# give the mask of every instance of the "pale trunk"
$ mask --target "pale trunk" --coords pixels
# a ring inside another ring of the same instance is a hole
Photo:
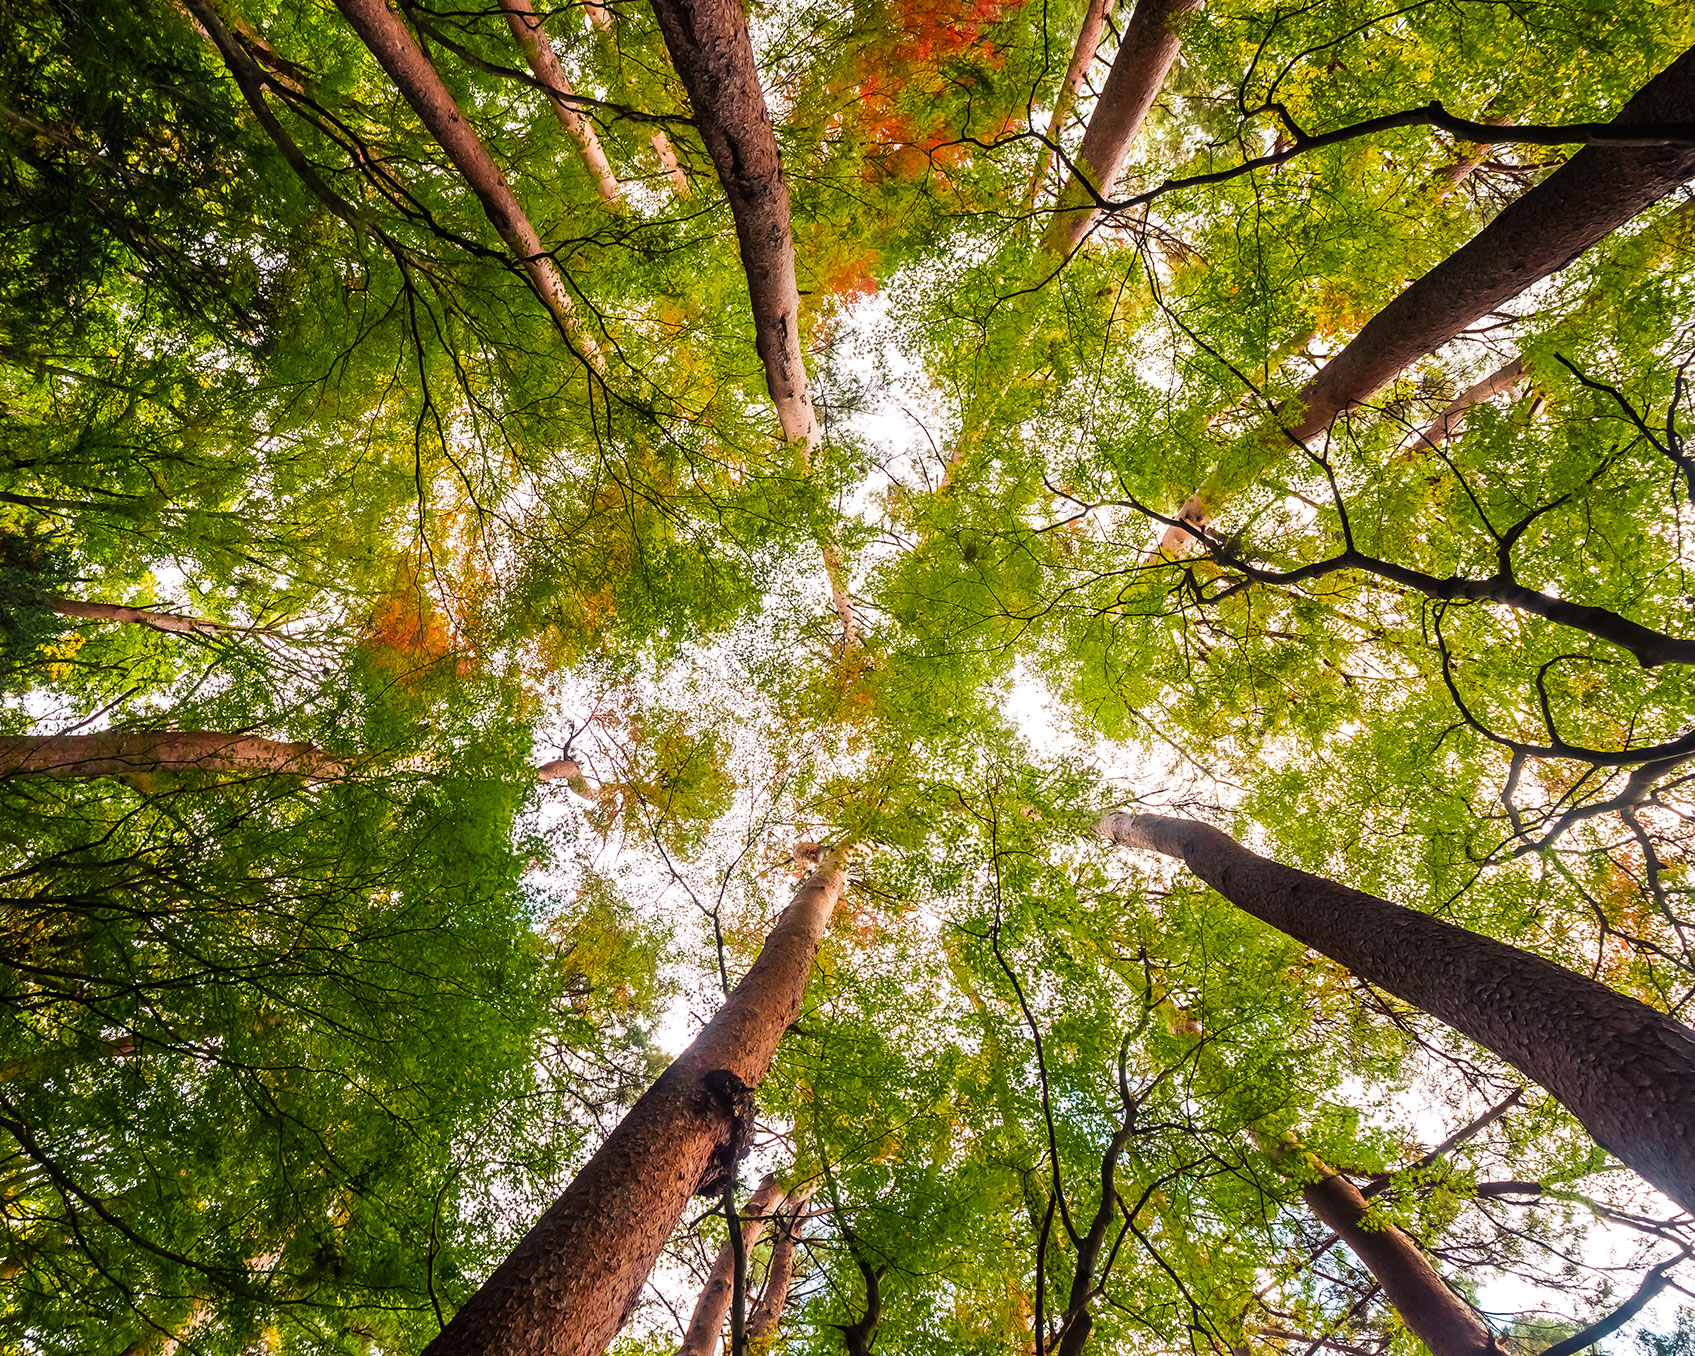
[[[1554,1095],[1603,1146],[1685,1209],[1695,1209],[1695,1032],[1657,1010],[1531,953],[1257,855],[1210,826],[1164,816],[1119,814],[1105,816],[1099,830],[1112,841],[1182,859],[1195,874],[1238,907],[1352,970],[1356,975],[1448,1024],[1505,1060]]]
[[[319,780],[341,777],[351,772],[351,763],[328,755],[309,743],[276,741],[251,734],[195,731],[131,732],[106,731],[88,734],[0,737],[0,776],[43,776],[67,778],[116,777],[159,772],[211,772],[245,774],[284,774]]]
[[[732,1111],[707,1081],[707,1075],[725,1070],[751,1089],[761,1083],[786,1028],[797,1018],[817,949],[844,885],[845,849],[832,849],[802,883],[767,939],[761,954],[707,1026],[628,1113],[564,1193],[426,1349],[425,1356],[596,1356],[611,1342],[635,1302],[660,1252],[719,1152],[733,1137]]]
[[[700,1293],[677,1356],[716,1356],[731,1304],[737,1252],[728,1238],[719,1250]],[[742,1217],[742,1256],[747,1257],[762,1235],[773,1214],[782,1206],[785,1194],[769,1173],[739,1212]]]
[[[1113,0],[1089,0],[1070,63],[1057,93],[1044,144],[1040,148],[1036,167],[1025,202],[1025,212],[1031,212],[1039,198],[1053,159],[1052,146],[1058,143],[1075,102],[1077,90],[1089,66],[1094,60],[1105,32],[1107,18]]]
[[[560,123],[577,144],[603,201],[609,206],[618,206],[621,200],[619,187],[593,127],[570,103],[571,87],[537,15],[528,0],[500,0],[510,27],[537,81],[544,87]]]
[[[791,1209],[782,1220],[773,1245],[764,1291],[747,1324],[747,1337],[750,1343],[765,1343],[774,1335],[780,1323],[795,1272],[795,1255],[806,1204],[813,1191],[809,1185],[794,1192],[789,1199]]]
[[[59,598],[47,599],[47,606],[56,614],[80,619],[142,625],[163,632],[174,634],[193,634],[213,636],[241,628],[203,618],[177,615],[121,605],[95,603]]]
[[[680,197],[689,197],[692,191],[680,167],[671,144],[663,131],[656,130],[650,134],[650,142],[675,193]],[[586,0],[585,8],[592,26],[601,32],[610,32],[613,27],[613,17],[608,7],[593,0]]]

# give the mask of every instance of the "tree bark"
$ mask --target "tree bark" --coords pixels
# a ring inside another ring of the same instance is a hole
[[[1101,196],[1108,195],[1182,45],[1176,30],[1201,7],[1202,0],[1138,0],[1076,157],[1077,166]],[[1044,236],[1044,247],[1049,253],[1067,255],[1074,251],[1099,214],[1093,193],[1075,173],[1062,191],[1057,211]]]
[[[1181,858],[1193,872],[1239,908],[1347,967],[1356,975],[1449,1024],[1548,1089],[1604,1147],[1685,1209],[1695,1209],[1695,1031],[1656,1010],[1538,956],[1334,882],[1263,858],[1208,825],[1158,816],[1115,813],[1101,820],[1099,832],[1116,843]]]
[[[1312,1213],[1344,1242],[1371,1272],[1408,1329],[1428,1347],[1433,1356],[1490,1356],[1497,1351],[1495,1340],[1472,1308],[1453,1292],[1412,1240],[1392,1224],[1367,1229],[1361,1222],[1369,1206],[1354,1184],[1313,1160],[1320,1177],[1303,1187],[1302,1195]]]
[[[696,126],[714,164],[732,210],[755,323],[756,343],[785,439],[813,444],[818,436],[801,347],[789,196],[778,147],[762,91],[744,15],[739,0],[651,0],[664,40],[693,107]]]
[[[1439,349],[1466,328],[1534,283],[1565,268],[1592,245],[1695,175],[1695,147],[1630,148],[1589,146],[1512,203],[1470,241],[1399,294],[1308,382],[1291,404],[1284,423],[1251,436],[1263,441],[1260,450],[1245,463],[1249,475],[1326,432],[1337,416],[1362,403],[1412,363]],[[1695,49],[1690,49],[1639,91],[1613,120],[1611,126],[1695,122]],[[1217,511],[1229,489],[1216,472],[1181,509],[1179,518],[1204,525]],[[1160,546],[1169,554],[1178,554],[1194,537],[1179,526],[1166,531]]]
[[[773,1336],[778,1328],[794,1276],[796,1250],[805,1209],[814,1188],[809,1184],[792,1193],[788,1198],[789,1210],[782,1218],[772,1248],[771,1258],[763,1293],[748,1320],[746,1335],[750,1343],[765,1342]]]
[[[800,885],[751,968],[707,1026],[629,1112],[570,1186],[427,1348],[424,1356],[599,1356],[633,1306],[660,1251],[719,1151],[735,1137],[734,1116],[707,1076],[727,1072],[751,1090],[763,1080],[782,1035],[799,1013],[816,951],[844,885],[846,849],[834,847]]]
[[[203,618],[177,615],[121,605],[97,603],[61,598],[48,598],[45,606],[58,615],[90,620],[140,624],[165,633],[215,636],[244,628]]]
[[[611,208],[621,203],[620,189],[593,127],[568,101],[572,90],[538,16],[528,0],[500,0],[508,22],[533,74],[546,90],[551,104],[561,124],[577,144],[603,201]]]
[[[1439,449],[1454,437],[1469,411],[1474,407],[1517,385],[1525,376],[1524,360],[1520,357],[1512,360],[1460,393],[1438,416],[1432,423],[1418,434],[1410,451],[1417,452]]]
[[[737,1251],[728,1239],[720,1248],[701,1291],[677,1356],[716,1356],[731,1302]],[[743,1256],[747,1256],[758,1242],[771,1218],[783,1205],[785,1194],[772,1175],[767,1174],[741,1211]]]
[[[172,731],[138,733],[107,731],[88,734],[0,737],[0,776],[45,776],[67,778],[121,776],[164,771],[190,771],[294,775],[319,781],[348,775],[353,765],[304,742],[283,742],[243,733]]]
[[[1076,93],[1086,71],[1097,55],[1113,0],[1089,0],[1070,62],[1057,93],[1044,144],[1040,148],[1036,167],[1025,201],[1025,212],[1032,211],[1040,197],[1043,185],[1053,161],[1053,145],[1058,143],[1075,102]]]
[[[573,303],[553,259],[548,255],[511,186],[409,30],[383,0],[336,0],[338,8],[477,196],[490,223],[521,264],[554,321],[594,359],[599,349],[576,321]]]

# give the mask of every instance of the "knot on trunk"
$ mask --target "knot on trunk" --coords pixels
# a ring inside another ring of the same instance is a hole
[[[756,1114],[753,1090],[735,1073],[725,1068],[706,1072],[701,1081],[709,1101],[727,1111],[731,1118],[730,1132],[725,1141],[716,1147],[694,1191],[695,1196],[718,1197],[735,1178],[740,1162],[749,1152]]]

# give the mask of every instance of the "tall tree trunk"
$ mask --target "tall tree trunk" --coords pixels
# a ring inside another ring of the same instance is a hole
[[[720,1248],[701,1291],[677,1356],[715,1356],[730,1308],[736,1264],[736,1249],[727,1238]],[[783,1205],[785,1194],[772,1175],[767,1174],[741,1211],[742,1254],[745,1258],[757,1243],[771,1218]]]
[[[0,737],[0,776],[45,776],[67,778],[121,776],[164,771],[194,771],[293,775],[320,780],[348,775],[352,765],[304,742],[282,742],[244,733],[190,731],[136,732],[107,731],[88,734]]]
[[[1524,361],[1521,356],[1510,361],[1457,395],[1432,423],[1415,436],[1410,451],[1418,453],[1439,449],[1454,437],[1469,411],[1474,407],[1491,399],[1521,382],[1525,375]]]
[[[684,198],[691,196],[691,190],[687,179],[681,169],[669,140],[663,131],[655,129],[650,135],[650,142],[675,193]],[[585,8],[592,26],[602,32],[612,32],[614,20],[608,7],[593,0],[585,0]]]
[[[796,1252],[802,1223],[813,1186],[809,1184],[792,1193],[788,1199],[789,1208],[781,1219],[772,1247],[771,1258],[763,1293],[749,1318],[746,1333],[749,1343],[766,1342],[776,1334],[794,1277]]]
[[[461,113],[445,84],[406,26],[384,0],[336,0],[336,5],[476,195],[498,235],[522,265],[556,324],[594,359],[599,349],[578,323],[563,279],[507,180],[478,135]]]
[[[245,628],[198,617],[177,615],[122,605],[97,603],[61,598],[48,598],[45,605],[56,614],[80,619],[138,624],[166,633],[214,636]]]
[[[1124,33],[1102,93],[1092,113],[1075,164],[1097,192],[1109,195],[1131,148],[1181,48],[1178,27],[1201,7],[1202,0],[1139,0]],[[1058,209],[1044,237],[1044,249],[1053,254],[1071,254],[1093,224],[1099,212],[1088,186],[1075,175],[1070,175],[1058,202]]]
[[[1470,241],[1399,294],[1308,382],[1290,404],[1289,422],[1250,435],[1259,444],[1227,481],[1216,471],[1180,511],[1181,519],[1204,526],[1236,485],[1326,431],[1338,415],[1363,402],[1412,363],[1442,347],[1466,328],[1534,283],[1566,267],[1592,245],[1695,175],[1695,147],[1632,148],[1589,146],[1512,203]],[[1690,49],[1646,85],[1613,120],[1612,126],[1695,122],[1695,49]],[[1161,549],[1177,555],[1193,537],[1178,526],[1165,532]]]
[[[789,196],[778,147],[762,91],[740,0],[651,0],[675,68],[689,96],[699,133],[711,156],[733,214],[754,317],[757,348],[786,441],[816,442],[818,434],[801,348]]]
[[[1695,1209],[1695,1031],[1642,1003],[1525,951],[1257,855],[1209,825],[1167,817],[1118,813],[1105,816],[1098,829],[1114,842],[1179,858],[1199,877],[1241,909],[1336,961],[1371,983],[1438,1018],[1509,1062],[1560,1100],[1599,1143],[1686,1209]]]
[[[1361,1223],[1369,1205],[1358,1189],[1350,1182],[1313,1159],[1319,1179],[1304,1186],[1301,1194],[1314,1215],[1337,1235],[1371,1271],[1407,1328],[1427,1346],[1433,1356],[1492,1356],[1497,1350],[1494,1339],[1473,1309],[1451,1290],[1414,1241],[1390,1223],[1368,1229]]]
[[[1107,18],[1114,0],[1089,0],[1070,62],[1058,90],[1046,134],[1046,142],[1039,150],[1036,170],[1033,175],[1024,206],[1026,212],[1032,211],[1040,196],[1053,160],[1052,146],[1058,143],[1075,102],[1077,90],[1088,68],[1094,60],[1105,32]]]
[[[425,1356],[599,1356],[633,1306],[665,1242],[720,1153],[736,1136],[735,1116],[721,1090],[728,1076],[751,1090],[763,1080],[783,1033],[798,1015],[817,949],[844,885],[847,850],[834,847],[799,886],[756,961],[707,1026],[627,1114],[573,1182],[425,1351]]]
[[[572,90],[538,16],[528,0],[500,0],[510,27],[535,77],[546,89],[551,104],[561,124],[577,144],[603,201],[611,208],[621,203],[620,189],[593,127],[568,101]]]

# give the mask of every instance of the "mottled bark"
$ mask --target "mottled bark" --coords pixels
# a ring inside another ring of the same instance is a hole
[[[351,772],[350,762],[330,756],[309,743],[279,741],[243,733],[189,731],[137,732],[106,731],[88,734],[0,737],[0,776],[44,776],[70,778],[120,776],[170,771],[292,775],[318,780],[338,778]]]
[[[1054,254],[1071,254],[1093,224],[1099,212],[1090,186],[1103,197],[1110,194],[1131,148],[1181,48],[1178,30],[1201,6],[1202,0],[1138,0],[1074,161],[1089,183],[1072,174],[1060,196],[1057,211],[1044,236],[1044,248]]]
[[[599,351],[575,319],[574,307],[563,280],[508,181],[409,30],[383,0],[335,0],[340,11],[395,84],[397,89],[456,167],[481,204],[488,220],[524,269],[555,322],[594,359]]]
[[[536,79],[545,89],[558,120],[577,145],[602,199],[609,206],[618,206],[621,201],[619,186],[592,125],[570,104],[572,89],[530,0],[500,0],[510,27]]]
[[[818,436],[801,347],[789,196],[779,150],[762,91],[744,15],[738,0],[651,0],[673,64],[689,96],[697,128],[715,166],[733,215],[755,323],[756,345],[785,439],[813,444]]]
[[[787,1209],[779,1222],[763,1292],[748,1321],[746,1334],[750,1343],[766,1343],[773,1337],[780,1323],[794,1276],[796,1253],[807,1203],[814,1187],[809,1183],[790,1194]]]
[[[737,1252],[728,1238],[718,1251],[699,1296],[677,1356],[716,1356],[731,1304]],[[772,1217],[783,1205],[785,1194],[771,1174],[767,1175],[739,1211],[742,1218],[742,1253],[747,1256],[763,1234]]]
[[[214,636],[242,628],[204,618],[177,615],[122,605],[96,603],[60,598],[46,599],[46,606],[56,614],[80,619],[142,625],[166,633]]]
[[[1037,165],[1025,200],[1025,212],[1031,212],[1039,199],[1053,159],[1052,146],[1058,143],[1075,102],[1077,90],[1088,68],[1095,58],[1106,29],[1106,21],[1114,0],[1089,0],[1069,64],[1058,90],[1046,134],[1046,143],[1039,149]]]
[[[707,1076],[725,1070],[751,1089],[762,1081],[785,1029],[797,1018],[817,948],[843,888],[847,852],[837,847],[802,881],[752,967],[701,1033],[627,1114],[570,1186],[427,1348],[424,1356],[590,1356],[603,1352],[632,1308],[657,1257],[717,1154],[735,1132],[731,1110],[713,1090]]]
[[[1444,346],[1459,333],[1536,282],[1565,268],[1587,249],[1695,175],[1695,146],[1634,148],[1588,146],[1506,208],[1474,238],[1403,291],[1364,326],[1358,335],[1321,369],[1291,403],[1278,426],[1253,435],[1262,445],[1244,464],[1252,471],[1323,435],[1339,415],[1365,401],[1407,367]],[[1690,49],[1646,85],[1612,121],[1611,126],[1695,122],[1695,49]],[[1230,487],[1216,472],[1178,513],[1183,520],[1205,525],[1218,510]],[[1194,538],[1179,526],[1165,532],[1161,549],[1178,555]]]
[[[1361,1223],[1369,1205],[1354,1184],[1313,1160],[1319,1179],[1303,1187],[1302,1195],[1312,1213],[1341,1239],[1371,1272],[1408,1329],[1428,1347],[1433,1356],[1491,1356],[1496,1350],[1494,1339],[1472,1308],[1450,1289],[1415,1243],[1391,1223],[1368,1228]]]
[[[1181,858],[1195,874],[1238,907],[1352,970],[1356,975],[1447,1023],[1542,1085],[1575,1115],[1597,1142],[1686,1209],[1695,1209],[1695,1031],[1636,1000],[1533,954],[1257,855],[1208,825],[1160,816],[1117,813],[1103,818],[1099,830],[1113,842]]]

